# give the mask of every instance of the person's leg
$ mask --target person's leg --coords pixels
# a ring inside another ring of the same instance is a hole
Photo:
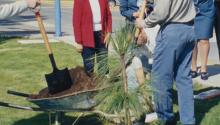
[[[193,90],[192,79],[190,75],[191,60],[192,56],[192,52],[194,45],[194,43],[193,36],[191,35],[193,31],[193,28],[191,28],[191,30],[188,28],[186,28],[184,33],[182,35],[185,39],[185,41],[182,41],[182,45],[177,49],[177,55],[176,53],[177,61],[177,62],[175,66],[174,77],[175,75],[176,84],[178,95],[178,99],[179,109],[180,119],[181,123],[185,125],[185,124],[189,125],[191,124],[195,124],[194,107]]]
[[[208,56],[210,48],[210,44],[208,39],[203,39],[205,40],[199,40],[198,44],[199,48],[200,55],[201,61],[201,72],[207,72],[207,68]]]
[[[214,21],[215,9],[213,0],[199,0],[195,1],[194,0],[197,11],[198,9],[196,16],[194,20],[195,32],[197,40],[199,40],[198,43],[198,50],[200,54],[201,60],[201,79],[206,80],[208,79],[207,67],[208,57],[210,47],[209,40],[212,37],[213,33],[213,25]]]
[[[87,47],[83,47],[83,50],[81,54],[83,59],[84,66],[85,72],[86,70],[87,75],[91,76],[94,70],[94,61],[95,49],[93,48]]]
[[[192,58],[192,62],[191,73],[192,78],[193,78],[197,77],[198,73],[197,72],[197,61],[198,49],[197,44],[196,44],[193,50]]]
[[[181,122],[184,124],[195,124],[194,111],[192,84],[192,80],[190,74],[191,58],[195,40],[193,32],[193,28],[191,25],[177,24],[169,24],[164,30],[162,35],[159,32],[157,39],[157,44],[155,50],[154,60],[152,73],[153,75],[153,80],[152,84],[156,90],[154,100],[155,98],[155,105],[156,105],[155,109],[158,115],[158,117],[164,120],[171,120],[173,116],[172,109],[172,82],[173,78],[177,78],[178,84],[178,88],[180,112]],[[179,84],[183,84],[180,87]],[[183,72],[182,77],[180,76]],[[177,68],[178,64],[180,66]],[[186,94],[184,93],[189,92]]]
[[[159,31],[158,35],[156,39],[156,45],[153,57],[152,74],[152,84],[154,91],[154,98],[155,110],[157,114],[159,119],[166,121],[172,120],[174,115],[173,112],[172,89],[173,85],[173,64],[175,56],[174,55],[174,49],[170,46],[166,46],[170,44],[168,40],[162,39],[163,38],[162,31]]]
[[[198,49],[197,44],[196,44],[193,50],[192,59],[192,69],[191,67],[192,71],[197,71],[197,59]]]
[[[95,42],[96,46],[95,50],[96,56],[98,67],[98,73],[101,74],[107,74],[109,72],[108,63],[108,49],[104,43],[102,42],[101,35],[102,35],[101,32],[96,32],[95,35]]]

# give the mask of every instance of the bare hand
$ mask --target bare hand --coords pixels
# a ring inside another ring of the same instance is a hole
[[[104,39],[105,46],[107,49],[110,39],[110,37],[111,33],[107,33]]]
[[[27,3],[29,8],[35,9],[37,6],[41,5],[41,4],[43,0],[26,0]]]
[[[145,20],[141,19],[136,19],[136,27],[141,28],[145,28],[146,27]]]
[[[133,17],[138,18],[140,14],[140,12],[138,11],[133,13]]]
[[[74,46],[77,52],[81,53],[83,49],[83,46],[81,44],[75,43],[74,42]]]
[[[138,37],[137,41],[137,45],[141,45],[139,46],[146,44],[147,42],[147,34],[146,33],[142,28],[141,32]]]

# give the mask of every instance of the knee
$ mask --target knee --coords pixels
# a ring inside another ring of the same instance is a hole
[[[209,44],[209,40],[207,39],[203,39],[205,40],[199,40],[198,44],[201,46],[208,46]]]

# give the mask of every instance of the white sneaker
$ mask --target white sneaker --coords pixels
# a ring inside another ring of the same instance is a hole
[[[146,114],[145,121],[145,123],[150,123],[158,119],[157,113],[155,111],[154,113]]]

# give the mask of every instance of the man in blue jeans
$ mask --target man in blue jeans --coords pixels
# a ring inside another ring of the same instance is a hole
[[[152,85],[155,89],[154,94],[154,102],[155,106],[156,116],[163,121],[168,125],[174,125],[169,121],[172,121],[174,116],[173,111],[173,97],[172,93],[174,80],[176,82],[176,86],[178,94],[178,102],[179,106],[180,120],[183,125],[195,125],[194,108],[193,90],[192,83],[192,79],[190,75],[191,60],[192,52],[194,45],[195,38],[194,36],[193,21],[196,13],[194,5],[192,0],[156,0],[155,3],[155,7],[151,14],[144,20],[137,20],[137,26],[141,28],[149,27],[153,27],[158,24],[161,26],[156,39],[156,46],[154,52],[153,58],[152,73]],[[146,120],[146,122],[150,122],[152,120]]]

